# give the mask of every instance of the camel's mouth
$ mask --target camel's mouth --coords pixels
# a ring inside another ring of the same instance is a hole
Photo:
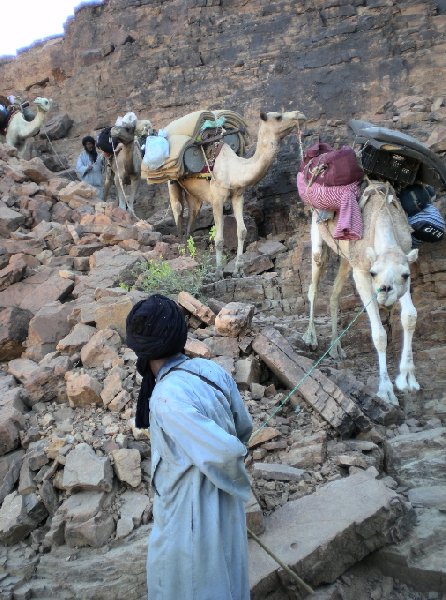
[[[391,292],[379,292],[377,295],[377,301],[380,306],[386,307],[390,307],[394,305],[397,300],[397,296],[395,292],[393,291]]]

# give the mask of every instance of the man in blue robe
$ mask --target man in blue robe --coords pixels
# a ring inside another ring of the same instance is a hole
[[[187,335],[187,326],[182,312],[174,302],[161,295],[155,295],[136,304],[127,317],[127,343],[138,355],[137,369],[143,377],[136,418],[136,426],[147,426],[150,411],[150,430],[152,461],[152,485],[155,493],[153,506],[154,524],[149,540],[147,568],[149,600],[249,600],[249,591],[245,505],[250,496],[250,484],[244,467],[245,445],[252,433],[252,422],[233,380],[220,366],[210,360],[186,358],[183,353]]]

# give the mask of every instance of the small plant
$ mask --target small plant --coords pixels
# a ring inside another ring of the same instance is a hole
[[[131,290],[131,286],[129,284],[122,282],[120,284],[119,282],[119,287],[125,291],[128,292]]]
[[[209,235],[209,242],[213,244],[215,243],[216,232],[216,228],[215,224],[210,228]]]
[[[189,236],[186,243],[187,249],[190,256],[194,259],[196,258],[197,254],[197,249],[194,240],[192,236]]]

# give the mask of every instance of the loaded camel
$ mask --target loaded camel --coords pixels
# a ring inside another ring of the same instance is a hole
[[[37,112],[33,120],[26,121],[21,111],[17,111],[11,118],[8,125],[6,135],[6,142],[12,146],[16,147],[20,156],[24,154],[26,142],[27,139],[37,134],[47,117],[52,105],[52,100],[38,96],[33,102],[37,108]]]
[[[136,217],[134,210],[134,201],[140,184],[142,155],[139,139],[148,135],[152,128],[151,124],[149,120],[142,120],[126,119],[130,113],[128,113],[122,120],[122,124],[111,127],[111,136],[118,139],[122,143],[122,147],[119,153],[113,155],[110,162],[107,166],[106,171],[104,189],[104,201],[107,201],[112,182],[114,181],[118,193],[119,207],[125,210],[127,209],[132,216]]]
[[[194,223],[203,202],[209,202],[212,206],[215,225],[216,273],[217,278],[222,277],[223,231],[223,206],[226,201],[231,200],[237,227],[237,237],[238,241],[235,274],[241,272],[243,250],[246,231],[243,216],[244,191],[246,187],[254,185],[264,177],[272,163],[278,151],[280,141],[303,123],[306,118],[301,112],[279,112],[260,113],[260,124],[255,154],[249,158],[240,157],[225,143],[216,159],[210,180],[186,176],[178,181],[170,181],[168,184],[170,203],[180,237],[183,237],[183,214],[185,202],[188,206],[188,221],[186,231],[186,238],[190,235]]]
[[[330,300],[330,307],[332,331],[332,347],[329,353],[335,358],[345,357],[340,342],[336,340],[339,297],[348,274],[352,268],[355,285],[368,314],[373,342],[378,353],[379,369],[379,388],[376,395],[386,402],[395,405],[399,405],[387,369],[386,358],[387,336],[379,314],[379,306],[390,310],[398,299],[401,306],[401,321],[404,332],[399,374],[396,379],[396,386],[402,393],[421,389],[415,376],[412,348],[412,340],[416,325],[417,313],[412,301],[410,291],[410,264],[417,259],[418,249],[411,250],[411,234],[407,218],[390,184],[381,182],[370,182],[361,199],[364,228],[363,239],[354,241],[335,241],[333,237],[336,221],[334,220],[317,224],[317,211],[313,211],[311,231],[312,257],[312,279],[308,294],[310,305],[309,325],[303,339],[308,346],[317,347],[317,338],[314,323],[314,312],[320,276],[326,259],[324,243],[340,256],[341,260]]]

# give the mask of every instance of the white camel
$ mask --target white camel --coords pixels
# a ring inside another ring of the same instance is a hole
[[[107,201],[112,182],[114,181],[118,195],[119,207],[136,217],[134,210],[134,202],[141,180],[141,167],[142,157],[140,144],[138,139],[140,135],[147,135],[151,126],[148,120],[138,122],[116,125],[111,128],[111,136],[118,139],[122,144],[122,148],[117,155],[113,155],[106,169],[104,189],[104,201]]]
[[[24,154],[27,139],[37,134],[47,117],[52,105],[52,100],[38,96],[33,102],[37,108],[37,113],[32,121],[25,120],[21,111],[18,111],[12,116],[7,128],[6,137],[6,142],[11,145],[17,148],[20,156]]]
[[[381,182],[370,182],[362,196],[364,231],[363,239],[355,241],[334,241],[335,220],[317,224],[317,211],[313,211],[311,233],[312,255],[312,279],[308,294],[310,305],[310,318],[308,328],[303,337],[305,343],[313,348],[317,347],[317,338],[314,323],[314,312],[320,276],[325,262],[324,241],[341,259],[330,300],[333,347],[329,353],[336,358],[345,357],[339,340],[336,344],[339,297],[348,274],[351,268],[357,291],[366,309],[370,321],[372,340],[378,353],[379,369],[379,388],[376,395],[388,403],[399,405],[388,374],[386,358],[387,336],[379,315],[379,306],[389,309],[399,300],[401,307],[401,321],[404,332],[399,374],[396,379],[396,386],[402,393],[421,389],[416,379],[412,348],[412,340],[416,325],[417,313],[412,301],[410,291],[410,264],[418,258],[418,249],[411,250],[411,235],[407,217],[389,184]]]
[[[216,271],[217,278],[222,276],[223,232],[223,204],[230,199],[237,225],[237,236],[238,240],[235,273],[240,273],[246,230],[243,217],[244,192],[246,187],[254,185],[264,177],[272,163],[278,151],[280,141],[303,123],[306,118],[301,112],[277,112],[261,113],[256,150],[253,156],[249,158],[240,157],[225,143],[216,159],[210,179],[187,176],[178,181],[172,181],[168,183],[170,203],[180,237],[183,237],[183,213],[186,202],[188,206],[188,220],[185,238],[189,237],[194,223],[203,202],[209,202],[212,206],[215,225]]]

